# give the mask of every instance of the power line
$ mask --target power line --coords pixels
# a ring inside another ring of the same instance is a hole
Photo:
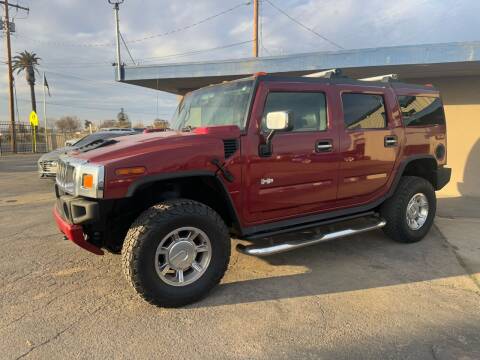
[[[54,71],[49,70],[49,69],[42,66],[38,68],[43,71],[50,75],[51,74],[60,76],[73,79],[91,82],[94,83],[104,85],[118,85],[118,82],[113,81],[105,81],[92,79],[80,77],[74,75],[62,73]]]
[[[111,81],[106,80],[106,81],[87,78],[77,76],[69,74],[62,73],[55,71],[48,70],[48,69],[43,67],[39,67],[39,69],[43,71],[48,75],[55,75],[67,78],[89,82],[96,84],[110,86],[114,87],[118,89],[126,90],[126,86],[127,86],[131,87],[127,84],[111,80]],[[149,91],[156,91],[155,89],[147,88],[142,88],[142,90]],[[125,85],[125,87],[119,87],[119,85]]]
[[[15,124],[15,116],[14,111],[15,107],[14,100],[14,95],[13,80],[14,82],[11,49],[11,39],[10,35],[15,30],[11,28],[14,23],[10,21],[9,10],[10,7],[19,10],[29,11],[29,8],[24,7],[17,4],[9,4],[8,0],[2,0],[0,4],[4,5],[4,16],[5,22],[2,21],[2,27],[5,34],[6,51],[8,68],[7,72],[8,76],[9,102],[9,111],[11,127],[10,131],[12,152],[16,153],[17,151],[16,145]]]
[[[187,30],[224,15],[229,13],[241,7],[250,5],[252,1],[246,1],[248,2],[243,2],[232,7],[215,14],[209,16],[191,24],[178,28],[161,33],[154,34],[131,40],[125,42],[128,44],[137,43],[156,38],[166,36]],[[116,44],[113,42],[101,42],[95,43],[83,42],[61,41],[54,41],[34,39],[24,35],[17,35],[18,36],[24,38],[30,41],[49,45],[62,46],[85,47],[99,48],[110,47]]]
[[[263,25],[263,14],[262,16],[263,9],[261,1],[259,4],[259,29],[260,45],[263,50],[269,55],[271,55],[271,52],[266,48],[264,44]]]
[[[122,41],[125,47],[130,58],[134,65],[136,64],[135,60],[134,60],[129,48],[127,45],[127,44],[122,34],[119,31],[120,38]]]
[[[292,21],[301,27],[308,31],[312,33],[339,49],[344,50],[345,50],[345,48],[321,34],[317,32],[311,28],[305,25],[296,19],[294,18],[285,11],[277,6],[271,1],[269,0],[263,0],[265,1],[271,6],[279,12],[286,16],[287,17]]]
[[[118,108],[110,108],[102,107],[90,106],[76,105],[68,104],[60,102],[55,102],[47,101],[46,104],[49,105],[53,106],[80,109],[94,110],[101,111],[114,111],[112,112],[118,111]],[[132,111],[130,109],[129,113],[135,114],[139,114],[153,116],[157,115],[153,112],[133,111]],[[22,99],[18,99],[19,102],[28,103],[30,103],[30,100]],[[161,113],[162,116],[168,116],[172,114],[165,113]]]
[[[147,36],[128,41],[127,43],[134,43],[152,39],[154,38],[161,37],[173,34],[179,32],[184,31],[204,23],[233,11],[241,7],[250,5],[252,1],[247,1],[249,2],[244,2],[236,5],[230,8],[205,18],[189,25],[172,30],[166,32]]]
[[[245,41],[232,43],[210,48],[194,50],[186,52],[170,54],[161,56],[141,58],[137,59],[136,64],[145,61],[151,61],[170,58],[182,57],[190,55],[194,55],[200,53],[218,50],[229,48],[246,44],[250,43],[254,40],[249,40]],[[50,71],[50,67],[49,69],[48,66],[61,67],[73,67],[77,68],[97,66],[112,66],[112,62],[105,61],[99,62],[80,62],[78,63],[66,61],[62,62],[53,62],[48,62],[44,68]]]
[[[16,34],[16,37],[22,38],[28,41],[34,42],[40,44],[50,45],[54,46],[77,47],[81,47],[102,48],[106,48],[114,45],[113,42],[96,43],[80,42],[58,41],[42,40],[29,37],[22,34]],[[105,49],[108,50],[110,49]]]
[[[180,57],[184,56],[193,55],[200,53],[223,49],[229,48],[237,46],[251,43],[253,40],[248,40],[246,41],[238,42],[220,46],[211,48],[196,50],[187,52],[168,55],[156,57],[151,57],[140,59],[139,58],[139,62],[142,61],[152,61],[162,59]]]

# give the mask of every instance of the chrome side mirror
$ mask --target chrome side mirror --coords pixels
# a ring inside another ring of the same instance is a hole
[[[271,143],[274,135],[277,131],[288,131],[292,130],[293,126],[293,113],[289,111],[274,111],[266,114],[266,126],[269,131],[265,143],[260,145],[259,150],[259,155],[263,157],[271,156],[272,152],[272,147]]]
[[[286,130],[289,128],[290,122],[290,113],[286,111],[274,111],[276,112],[271,112],[267,113],[266,118],[266,126],[268,130],[276,130],[274,131]]]

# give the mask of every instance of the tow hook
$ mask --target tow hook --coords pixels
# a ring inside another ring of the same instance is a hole
[[[212,162],[211,163],[217,167],[218,171],[220,171],[225,179],[229,182],[233,182],[234,180],[234,176],[222,165],[218,159],[214,159],[210,161]]]

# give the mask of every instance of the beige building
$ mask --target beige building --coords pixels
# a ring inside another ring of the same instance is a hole
[[[441,191],[441,195],[450,196],[480,196],[480,74],[479,76],[445,77],[430,78],[426,79],[440,89],[444,103],[447,121],[447,128],[448,164],[452,169],[452,178],[450,183]]]
[[[358,78],[395,73],[402,81],[423,84],[433,84],[441,91],[447,118],[448,163],[452,170],[452,181],[440,192],[439,196],[480,196],[480,42],[439,44],[407,46],[299,54],[285,56],[193,63],[124,67],[120,81],[181,95],[193,89],[210,84],[251,75],[253,73],[262,71],[274,74],[291,75],[301,75],[332,68],[341,68],[345,74],[354,78]]]

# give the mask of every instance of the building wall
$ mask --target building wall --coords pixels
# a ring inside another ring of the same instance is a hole
[[[410,79],[408,81],[422,84],[429,83],[434,84],[441,92],[445,108],[447,123],[447,156],[448,166],[452,168],[452,178],[450,183],[440,191],[439,196],[480,196],[480,77],[453,77]]]

